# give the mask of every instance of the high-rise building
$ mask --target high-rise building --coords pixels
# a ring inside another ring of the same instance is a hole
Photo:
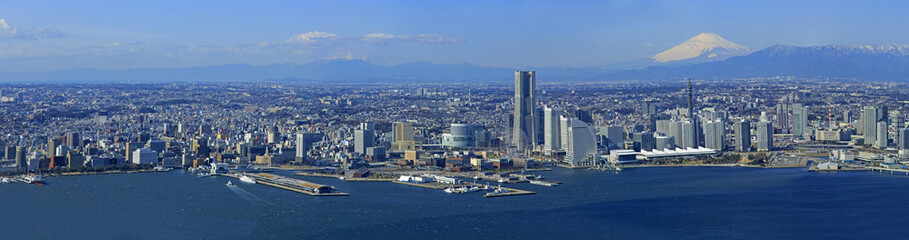
[[[900,139],[899,144],[899,149],[904,150],[905,150],[909,149],[909,128],[903,128],[898,130]]]
[[[690,134],[684,137],[688,138],[684,141],[691,141],[686,144],[686,147],[697,148],[701,142],[700,136],[701,134],[699,125],[699,121],[695,110],[692,83],[690,78],[688,78],[688,112],[689,124],[682,126],[685,128],[684,132]]]
[[[699,143],[698,142],[698,137],[699,133],[698,129],[697,124],[691,121],[686,121],[681,123],[682,131],[681,135],[684,140],[682,145],[686,148],[697,148]]]
[[[883,121],[888,122],[889,117],[887,113],[887,106],[867,106],[863,108],[862,116],[863,128],[863,133],[865,144],[870,144],[874,143],[878,140],[877,133],[879,132],[877,128],[879,122]]]
[[[568,132],[570,129],[570,118],[566,116],[561,116],[559,117],[560,137],[560,143],[561,149],[567,149],[568,147],[566,144],[568,143],[570,136]]]
[[[789,133],[789,128],[790,124],[789,119],[789,104],[785,102],[781,102],[776,105],[776,125],[780,133],[787,134]]]
[[[744,120],[733,123],[734,127],[735,135],[735,151],[750,151],[751,147],[751,128],[749,120]]]
[[[304,161],[308,160],[307,157],[307,153],[312,147],[313,143],[321,141],[323,137],[321,133],[297,133],[296,140],[296,152],[295,156],[298,161]]]
[[[3,155],[2,159],[7,160],[14,160],[16,156],[17,151],[17,147],[13,146],[5,146],[4,157]]]
[[[54,156],[58,156],[56,153],[57,146],[61,145],[63,140],[57,137],[55,137],[48,140],[48,142],[47,155],[52,157]]]
[[[545,108],[543,113],[544,117],[544,150],[551,151],[561,149],[561,129],[560,124],[561,108]]]
[[[365,156],[366,152],[366,149],[375,146],[375,128],[373,123],[369,122],[367,123],[361,123],[359,129],[355,130],[354,137],[354,144],[355,152]]]
[[[887,122],[883,121],[879,121],[881,122],[878,122],[876,128],[877,132],[875,136],[876,137],[874,145],[875,146],[879,148],[885,148],[887,147],[889,142],[888,137],[888,126]]]
[[[670,136],[655,136],[655,140],[656,146],[655,150],[661,150],[659,151],[665,150],[667,149],[672,150],[676,149],[675,141],[674,137]]]
[[[392,146],[392,150],[404,151],[409,150],[415,150],[417,143],[415,139],[415,130],[412,122],[397,122],[393,123],[393,130],[394,140]]]
[[[68,133],[66,136],[66,140],[65,144],[73,148],[77,148],[81,147],[82,143],[82,139],[78,133],[72,132],[73,133]]]
[[[442,147],[479,147],[488,146],[489,132],[485,130],[485,126],[481,124],[470,124],[454,123],[450,125],[448,133],[442,133]]]
[[[588,108],[579,108],[575,109],[574,114],[579,120],[583,121],[589,125],[593,123],[593,116],[591,110]]]
[[[724,123],[720,118],[715,120],[711,120],[706,122],[703,127],[704,129],[705,143],[705,147],[719,151],[723,151],[725,148],[725,127]]]
[[[602,144],[610,149],[619,149],[624,148],[624,131],[623,127],[619,126],[606,126],[604,127],[599,127],[598,131],[601,136]]]
[[[634,150],[638,152],[643,151],[653,151],[656,147],[656,143],[652,132],[639,132],[637,133],[633,133],[633,146]]]
[[[756,147],[758,151],[771,151],[773,147],[773,127],[771,122],[761,121],[756,124],[756,133],[757,145]]]
[[[806,107],[798,103],[794,103],[796,104],[792,104],[792,120],[791,118],[792,126],[792,133],[793,137],[800,138],[805,138],[806,135],[809,134],[808,125],[808,112]]]
[[[584,122],[576,118],[570,118],[567,122],[568,126],[568,139],[565,162],[571,166],[589,166],[595,164],[597,160],[597,148],[593,130]]]
[[[272,126],[268,129],[267,134],[267,143],[270,144],[274,144],[279,142],[280,140],[280,133],[277,126]]]
[[[537,137],[536,127],[534,124],[536,118],[535,113],[535,71],[515,71],[514,123],[513,136],[512,134],[513,143],[520,151],[525,151],[531,148],[534,141]]]
[[[15,154],[15,161],[17,164],[18,169],[23,170],[28,169],[28,164],[25,157],[26,155],[26,151],[27,151],[25,147],[19,146],[20,147],[16,147]]]

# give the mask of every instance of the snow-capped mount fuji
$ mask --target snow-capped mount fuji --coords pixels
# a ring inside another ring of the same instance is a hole
[[[665,63],[685,61],[690,63],[715,61],[724,60],[730,57],[737,56],[746,55],[751,52],[747,47],[731,42],[713,33],[702,33],[681,44],[673,47],[663,52],[657,54],[650,57],[654,62]]]
[[[675,46],[658,54],[630,61],[615,63],[604,66],[609,69],[641,69],[654,66],[679,66],[724,60],[731,57],[747,55],[752,52],[748,48],[725,39],[714,33],[702,33],[689,39],[683,43]]]

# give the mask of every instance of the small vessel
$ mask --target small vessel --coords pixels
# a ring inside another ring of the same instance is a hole
[[[32,174],[30,175],[25,175],[22,177],[22,181],[29,184],[43,185],[45,183],[44,182],[43,178],[39,175]]]
[[[477,175],[472,178],[476,180],[480,179],[480,177],[478,173]]]
[[[246,175],[239,177],[240,181],[252,184],[255,184],[256,182],[255,180],[248,176],[244,176]]]
[[[338,179],[343,180],[345,180],[345,177],[338,177]]]
[[[501,178],[497,181],[500,183],[504,183],[508,181],[503,178]]]
[[[202,178],[211,176],[211,174],[207,173],[202,172],[204,173],[200,173],[199,172],[198,177]]]
[[[549,181],[537,180],[531,180],[530,183],[532,184],[546,186],[552,187],[553,186],[558,185],[558,183]]]
[[[234,184],[229,180],[226,185],[229,186],[234,186]]]
[[[2,177],[4,178],[0,178],[0,183],[10,183],[11,181],[11,179],[10,178]]]
[[[484,190],[488,191],[493,189],[488,185],[490,184],[486,183],[483,189]]]
[[[449,187],[445,189],[444,188],[444,192],[448,193],[450,194],[455,193],[455,188],[451,187]]]

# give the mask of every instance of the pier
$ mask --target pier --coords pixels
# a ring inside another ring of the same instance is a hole
[[[264,173],[250,174],[227,173],[219,175],[240,179],[239,178],[243,176],[247,176],[254,179],[258,185],[260,184],[288,190],[313,196],[349,196],[349,193],[339,192],[331,186],[317,184],[297,179],[289,178],[273,174]]]

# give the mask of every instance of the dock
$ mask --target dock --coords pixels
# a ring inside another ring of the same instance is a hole
[[[254,179],[258,185],[259,184],[274,187],[301,193],[312,196],[349,196],[349,193],[339,192],[331,186],[317,184],[297,179],[285,177],[273,174],[266,173],[246,174],[229,173],[219,175],[238,179],[242,176],[247,176]]]
[[[396,180],[391,178],[361,178],[347,177],[343,175],[333,174],[316,173],[304,172],[299,172],[294,175],[303,176],[318,177],[331,178],[335,178],[351,182],[390,182]]]

